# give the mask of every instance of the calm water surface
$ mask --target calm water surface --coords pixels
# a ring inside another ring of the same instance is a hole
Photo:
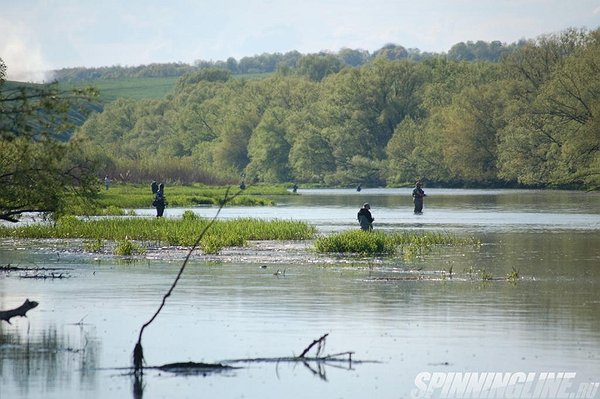
[[[266,208],[233,207],[222,210],[222,218],[251,217],[305,220],[315,224],[321,234],[357,228],[356,213],[363,202],[371,202],[376,228],[391,231],[405,229],[445,231],[480,237],[483,246],[440,249],[417,259],[398,258],[368,262],[325,259],[321,262],[287,261],[280,256],[264,266],[232,259],[205,261],[199,256],[189,266],[162,313],[144,333],[143,344],[148,366],[185,361],[217,362],[232,359],[297,355],[314,339],[328,332],[326,353],[355,351],[354,359],[374,362],[324,365],[276,363],[251,363],[233,371],[208,375],[180,376],[149,370],[138,390],[126,372],[141,325],[150,318],[176,275],[181,262],[144,259],[128,263],[118,258],[49,250],[47,244],[25,246],[5,240],[0,246],[0,264],[58,268],[68,279],[26,279],[21,272],[0,273],[0,309],[14,308],[28,298],[41,303],[27,318],[15,318],[12,325],[0,324],[0,398],[186,398],[209,397],[232,398],[397,398],[410,397],[419,372],[576,372],[576,383],[600,382],[600,195],[595,193],[507,190],[427,190],[424,215],[413,215],[409,189],[319,190],[299,190],[299,195],[276,199],[279,206]],[[517,269],[521,277],[515,285],[500,278]],[[486,282],[472,276],[483,271],[498,279]],[[194,208],[199,215],[213,216],[215,208]],[[178,217],[185,209],[167,209],[167,217]],[[152,210],[137,210],[140,215],[153,215]],[[274,276],[276,269],[285,270],[285,276]]]

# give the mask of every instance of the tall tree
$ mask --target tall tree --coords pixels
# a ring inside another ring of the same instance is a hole
[[[59,91],[56,85],[16,85],[6,86],[5,78],[6,66],[0,58],[0,151],[2,155],[0,162],[0,219],[18,223],[22,214],[30,212],[60,213],[66,209],[73,200],[91,198],[99,187],[94,162],[87,159],[76,142],[66,143],[61,140],[72,127],[69,122],[68,113],[79,101],[94,93],[75,92],[67,93]]]
[[[246,173],[248,176],[255,177],[267,182],[276,182],[289,181],[290,176],[289,171],[288,159],[290,148],[290,144],[285,138],[286,132],[282,116],[284,111],[278,108],[273,109],[269,109],[263,116],[261,121],[255,130],[248,144],[248,151],[250,162],[246,168]]]
[[[546,37],[516,52],[507,59],[505,66],[512,79],[512,91],[515,101],[510,105],[507,126],[502,130],[500,138],[500,172],[502,177],[517,180],[525,184],[560,185],[579,184],[598,186],[598,151],[600,140],[597,133],[600,86],[598,80],[598,61],[599,49],[598,30],[587,35],[580,31],[568,30],[559,35]],[[538,64],[531,61],[531,57],[539,60]]]

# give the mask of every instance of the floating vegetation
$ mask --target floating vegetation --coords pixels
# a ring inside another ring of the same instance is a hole
[[[315,242],[315,248],[317,252],[326,253],[336,253],[364,255],[380,255],[387,256],[394,255],[401,251],[405,257],[412,258],[418,255],[436,245],[479,245],[480,241],[474,237],[464,238],[446,233],[424,232],[401,232],[387,233],[379,231],[372,231],[352,230],[327,236],[319,237]]]
[[[509,273],[508,273],[506,277],[508,281],[513,282],[513,283],[517,282],[520,276],[520,274],[518,270],[513,266],[512,267],[512,271]]]

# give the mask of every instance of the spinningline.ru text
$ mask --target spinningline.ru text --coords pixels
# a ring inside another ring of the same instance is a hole
[[[576,382],[576,372],[463,372],[420,372],[415,379],[415,387],[411,392],[411,398],[486,399],[496,398],[545,399],[563,398],[568,399],[590,399],[595,398],[600,386],[600,382]]]

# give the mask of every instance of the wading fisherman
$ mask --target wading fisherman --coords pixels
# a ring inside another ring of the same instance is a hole
[[[164,212],[164,210],[167,204],[166,199],[164,195],[164,185],[162,182],[158,187],[157,191],[155,195],[155,198],[152,204],[156,208],[157,212],[157,217],[162,217]]]
[[[361,230],[366,231],[371,231],[373,228],[372,224],[374,220],[370,211],[370,205],[369,203],[365,203],[358,213],[357,216],[361,229]]]
[[[422,189],[421,187],[422,185],[421,181],[417,181],[416,183],[416,187],[413,189],[412,194],[414,205],[414,213],[417,214],[422,214],[423,204],[424,200],[423,199],[426,195]]]

